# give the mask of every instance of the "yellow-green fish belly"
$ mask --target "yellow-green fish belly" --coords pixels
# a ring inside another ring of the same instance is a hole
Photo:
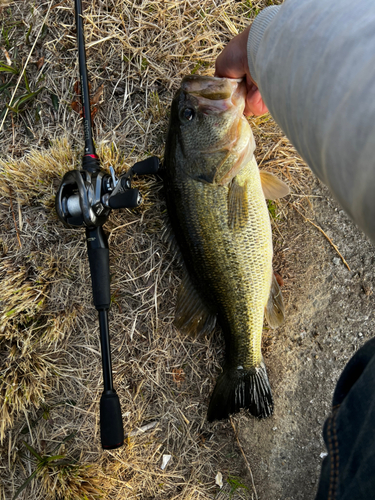
[[[258,167],[254,157],[242,168],[235,181],[241,186],[245,186],[244,208],[238,228],[230,229],[229,224],[228,199],[231,187],[210,184],[189,179],[185,185],[190,230],[196,244],[194,249],[197,272],[200,278],[206,280],[218,304],[219,319],[225,335],[227,348],[227,359],[232,366],[238,365],[247,368],[259,366],[261,359],[261,338],[263,325],[264,311],[269,296],[272,274],[272,237],[269,216],[261,185]]]

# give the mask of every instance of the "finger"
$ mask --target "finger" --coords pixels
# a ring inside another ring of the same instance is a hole
[[[259,116],[268,112],[268,109],[263,100],[259,90],[255,87],[248,91],[246,98],[245,108],[244,112],[245,116],[250,116],[252,115]]]
[[[248,27],[246,30],[232,39],[217,58],[215,64],[215,77],[243,78],[248,73],[247,52],[247,41],[249,29]]]
[[[217,59],[215,63],[215,72],[214,76],[218,77],[237,78],[243,78],[245,75],[245,70],[243,69],[238,61],[238,57],[236,53],[228,46],[226,51],[222,52]]]

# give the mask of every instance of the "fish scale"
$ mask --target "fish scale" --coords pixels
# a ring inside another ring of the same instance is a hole
[[[254,158],[242,168],[241,177],[247,180],[250,212],[246,225],[238,231],[230,231],[228,223],[228,187],[219,187],[191,179],[181,180],[179,188],[185,201],[184,209],[180,216],[185,222],[194,243],[192,250],[195,269],[217,301],[226,343],[227,353],[233,366],[241,365],[247,368],[258,365],[261,361],[261,340],[264,311],[269,295],[272,273],[272,238],[268,212],[261,186],[257,164]]]

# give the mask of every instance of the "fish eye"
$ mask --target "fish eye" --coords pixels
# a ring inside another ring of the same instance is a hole
[[[194,118],[195,114],[195,111],[193,109],[189,108],[185,108],[182,113],[183,118],[188,121],[190,121]]]

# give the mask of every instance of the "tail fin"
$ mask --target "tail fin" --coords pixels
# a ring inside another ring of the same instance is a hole
[[[223,372],[218,379],[210,401],[207,417],[208,421],[220,420],[228,418],[230,414],[236,413],[242,408],[248,409],[251,415],[260,418],[264,418],[270,416],[273,412],[273,401],[272,394],[267,375],[266,368],[263,361],[259,366],[250,370],[246,370],[241,367],[225,367]]]

